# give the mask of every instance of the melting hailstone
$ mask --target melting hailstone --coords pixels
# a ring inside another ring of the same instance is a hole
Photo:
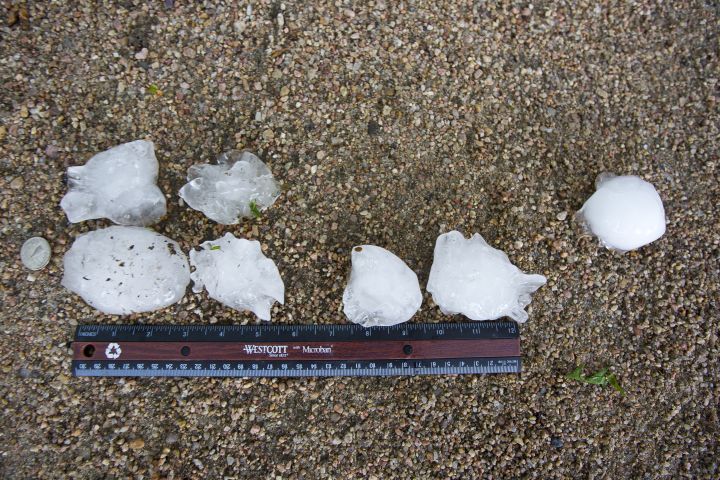
[[[138,227],[115,226],[90,232],[78,237],[64,257],[64,273],[61,285],[81,296],[87,303],[105,314],[126,314],[156,310],[178,302],[183,297],[190,278],[188,262],[178,243],[149,229]]]
[[[152,141],[138,140],[117,146],[93,156],[85,165],[69,167],[67,171],[69,190],[60,203],[70,222],[75,223],[98,218],[107,218],[120,225],[132,225],[145,226],[156,222],[166,214],[166,202],[164,196],[156,184],[159,166]]]
[[[259,242],[236,238],[233,234],[227,232],[224,236],[214,241],[207,241],[200,245],[201,251],[190,250],[190,263],[196,270],[190,274],[194,284],[192,289],[195,293],[202,291],[203,287],[207,289],[210,297],[236,310],[251,310],[262,320],[271,321],[271,307],[275,301],[284,304],[284,284],[275,263],[263,254]]]
[[[648,244],[658,239],[665,233],[666,219],[662,200],[653,185],[636,176],[617,176],[606,173],[600,175],[596,182],[596,191],[585,203],[575,217],[608,248],[620,251],[630,251]]]
[[[220,155],[217,160],[217,165],[204,164],[194,165],[189,168],[187,178],[189,182],[180,189],[179,194],[191,208],[201,211],[209,218],[220,224],[236,224],[243,218],[250,218],[272,205],[280,194],[279,188],[269,168],[255,155],[250,152],[241,152],[233,150]]]
[[[524,309],[531,301],[530,294],[546,283],[546,278],[541,275],[524,273],[512,264],[505,253],[492,247],[477,233],[467,240],[458,230],[438,236],[434,252],[434,258],[429,277],[427,288],[443,313],[451,315],[460,313],[473,320],[492,320],[507,316],[522,324],[529,316]]]
[[[371,245],[364,245],[353,248],[351,255],[352,265],[348,284],[343,295],[344,312],[349,320],[367,327],[378,326],[390,326],[407,321],[421,308],[422,296],[416,274],[397,256],[385,249]]]

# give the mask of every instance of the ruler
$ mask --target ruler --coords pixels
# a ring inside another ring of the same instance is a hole
[[[73,348],[72,372],[75,376],[182,377],[303,377],[326,376],[376,376],[519,373],[521,369],[519,327],[512,321],[422,324],[408,323],[387,327],[366,328],[356,325],[84,325],[77,326]]]

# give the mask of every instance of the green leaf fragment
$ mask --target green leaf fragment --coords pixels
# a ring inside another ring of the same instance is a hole
[[[159,87],[155,84],[150,84],[147,89],[148,93],[149,93],[152,95],[158,95],[160,91]]]
[[[210,250],[221,250],[221,247],[218,245],[212,245],[210,248]]]
[[[615,375],[616,374],[608,373],[609,369],[607,368],[602,369],[589,376],[585,376],[582,372],[584,367],[580,365],[573,370],[573,371],[566,375],[566,378],[584,383],[603,386],[610,385],[623,396],[625,395],[625,391],[620,385]]]
[[[578,366],[577,368],[567,375],[567,378],[580,381],[583,379],[582,372],[583,367],[582,366]]]
[[[609,384],[617,391],[623,396],[626,394],[624,390],[620,385],[615,375],[611,374],[608,378]]]
[[[252,215],[256,218],[260,218],[261,214],[260,209],[259,209],[255,200],[252,200],[249,205]]]

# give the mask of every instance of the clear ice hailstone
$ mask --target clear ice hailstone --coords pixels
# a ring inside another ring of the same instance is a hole
[[[432,294],[434,302],[438,305],[443,313],[451,315],[460,313],[472,320],[492,320],[507,316],[520,323],[524,323],[529,316],[524,309],[531,301],[530,294],[546,283],[545,276],[534,274],[525,274],[512,263],[504,252],[492,247],[477,233],[467,240],[458,230],[438,236],[434,252],[434,258],[426,290]]]
[[[630,251],[648,244],[658,239],[665,233],[666,219],[662,200],[653,185],[636,176],[616,176],[606,173],[599,176],[596,182],[596,191],[585,203],[575,217],[608,248],[620,251]]]
[[[178,302],[184,295],[190,279],[190,273],[187,258],[176,242],[147,228],[124,226],[113,226],[108,228],[89,232],[78,237],[64,257],[64,274],[61,285],[81,296],[88,304],[107,314],[126,314],[156,310]]]
[[[204,164],[194,165],[189,168],[187,178],[189,182],[180,189],[179,195],[191,208],[201,211],[209,218],[220,224],[236,224],[243,218],[252,218],[254,214],[253,209],[264,210],[273,204],[280,194],[279,187],[267,165],[251,152],[241,152],[233,150],[218,156],[217,165]]]
[[[352,266],[348,283],[343,295],[344,312],[349,320],[365,327],[382,326],[390,326],[407,321],[421,308],[422,296],[416,274],[397,256],[385,249],[371,245],[356,246],[351,253]]]
[[[194,292],[198,293],[205,287],[208,291],[210,297],[236,310],[251,310],[262,320],[271,321],[271,308],[274,302],[284,303],[284,284],[275,263],[263,254],[259,242],[236,238],[233,234],[227,232],[224,236],[214,241],[207,241],[200,245],[201,250],[190,250],[190,263],[195,269],[191,274]]]
[[[117,146],[93,156],[85,165],[69,167],[67,171],[69,190],[60,203],[70,222],[75,223],[98,218],[107,218],[120,225],[146,226],[156,222],[166,214],[166,202],[164,196],[156,184],[159,166],[154,151],[153,142],[142,140],[138,140]]]

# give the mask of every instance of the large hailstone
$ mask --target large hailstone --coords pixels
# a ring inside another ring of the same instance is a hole
[[[210,297],[236,310],[251,310],[262,320],[271,321],[271,307],[275,301],[284,304],[284,284],[275,263],[263,254],[259,242],[236,238],[233,234],[227,232],[224,236],[214,241],[207,241],[200,245],[202,250],[190,250],[190,263],[196,270],[190,274],[194,283],[193,291],[197,293],[202,291],[203,287],[207,289]]]
[[[64,257],[64,274],[61,285],[81,296],[88,304],[105,313],[112,314],[126,314],[156,310],[178,302],[183,296],[191,277],[187,259],[177,242],[146,228],[123,226],[115,226],[90,232],[78,237]]]
[[[546,283],[545,276],[534,274],[525,274],[512,264],[505,253],[492,247],[477,233],[467,240],[458,230],[438,236],[434,252],[434,260],[431,268],[427,289],[431,294],[443,313],[451,315],[460,313],[473,320],[492,320],[507,316],[520,323],[526,322],[528,315],[524,309],[531,301],[530,294]]]
[[[416,274],[397,256],[385,249],[371,245],[356,246],[351,253],[352,265],[348,284],[343,295],[344,312],[349,320],[367,327],[380,326],[390,326],[407,321],[421,308],[422,296]]]
[[[166,214],[166,202],[164,196],[156,184],[159,166],[155,156],[153,142],[138,140],[117,146],[93,156],[85,165],[69,167],[67,171],[69,191],[61,200],[61,205],[71,223],[75,223],[96,218],[107,218],[118,224],[146,226],[156,222]]]
[[[258,157],[250,152],[241,152],[233,150],[220,155],[217,160],[218,165],[202,164],[190,166],[187,177],[188,183],[180,189],[179,194],[191,208],[201,211],[209,218],[221,224],[236,224],[243,218],[251,218],[274,203],[281,192],[270,170]]]
[[[585,203],[576,217],[590,231],[599,238],[600,242],[606,247],[620,251],[627,251],[637,249],[658,239],[665,233],[666,219],[662,200],[653,185],[636,176],[615,176],[611,174],[601,174],[596,182],[596,191]]]

